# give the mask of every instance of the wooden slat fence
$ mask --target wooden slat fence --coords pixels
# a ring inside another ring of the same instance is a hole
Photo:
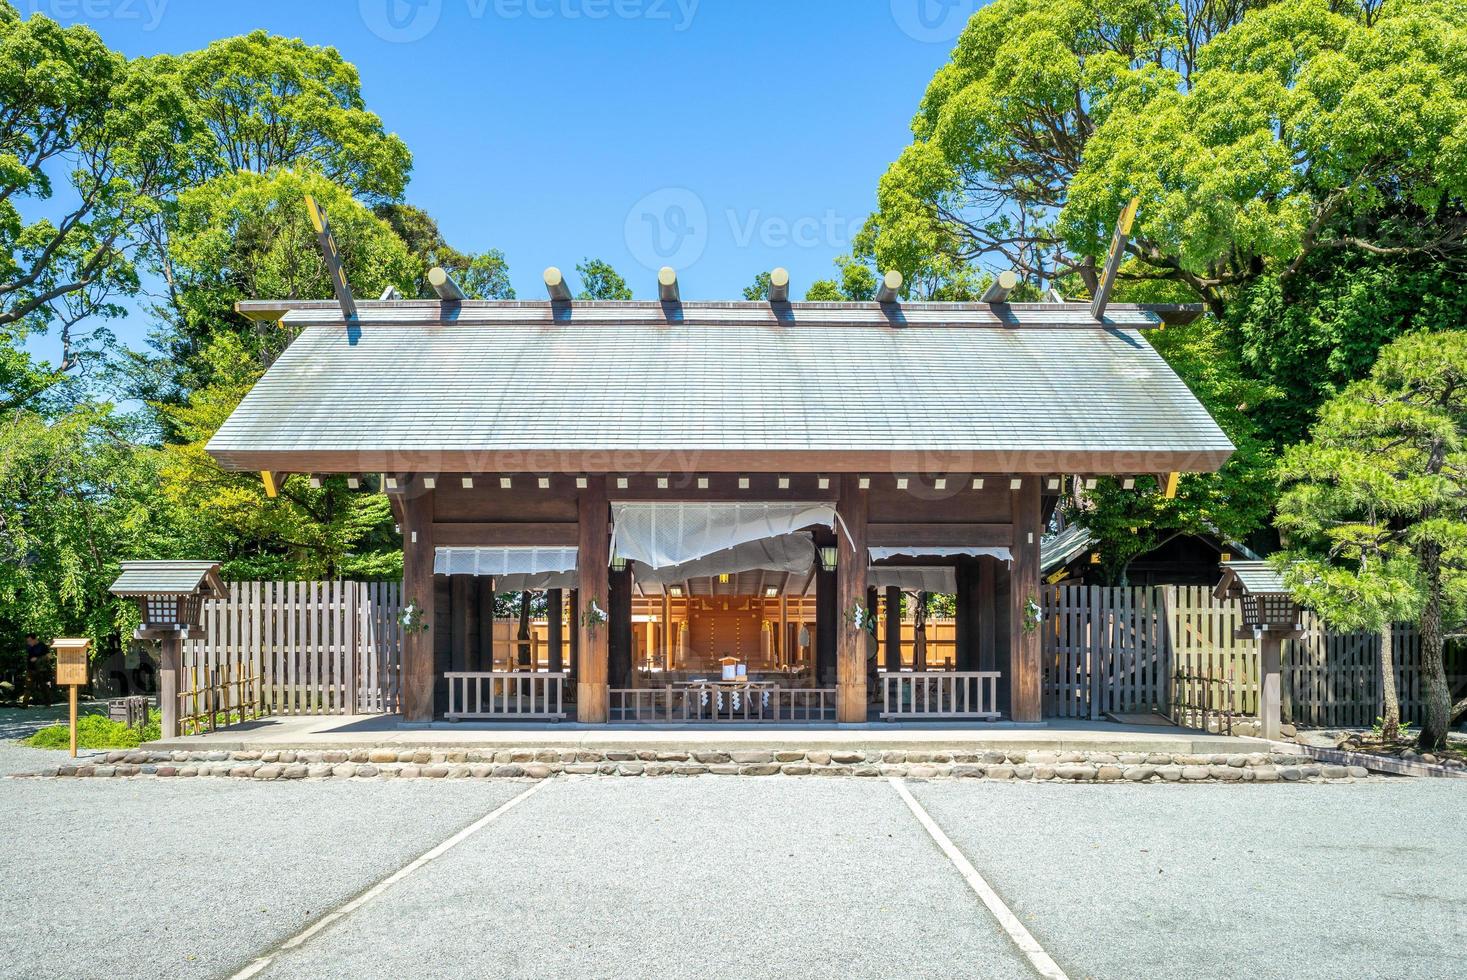
[[[1052,716],[1098,718],[1109,712],[1152,711],[1167,714],[1176,672],[1226,683],[1232,699],[1231,710],[1238,715],[1256,715],[1259,683],[1259,660],[1256,640],[1233,636],[1241,618],[1237,604],[1214,600],[1210,588],[1202,586],[1127,587],[1048,586],[1044,594],[1045,618],[1042,624],[1045,713]],[[1334,633],[1323,629],[1314,616],[1305,613],[1306,636],[1284,644],[1282,675],[1285,718],[1304,725],[1369,726],[1379,714],[1381,698],[1378,670],[1379,639],[1375,635]],[[1419,637],[1411,627],[1398,626],[1394,632],[1397,685],[1404,720],[1418,720],[1422,709]],[[1448,648],[1449,682],[1459,698],[1467,683],[1467,648]]]
[[[399,613],[401,605],[399,582],[230,582],[226,598],[205,601],[203,615],[207,637],[184,644],[184,677],[220,678],[214,702],[220,712],[244,717],[262,714],[348,714],[397,711],[401,690]],[[241,684],[239,678],[252,678],[255,683]]]

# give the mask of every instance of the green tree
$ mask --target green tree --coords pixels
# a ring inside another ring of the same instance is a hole
[[[177,299],[184,318],[168,349],[177,362],[191,371],[184,386],[208,382],[207,361],[196,359],[222,331],[240,335],[262,369],[282,350],[289,337],[274,324],[248,324],[232,310],[237,300],[258,298],[303,299],[329,298],[334,294],[303,200],[310,193],[328,214],[349,282],[360,297],[376,297],[390,284],[407,294],[419,267],[392,229],[342,188],[314,171],[278,170],[264,175],[242,171],[215,179],[180,194],[172,250]]]
[[[841,256],[834,261],[839,270],[839,280],[831,279],[813,281],[804,298],[809,301],[838,301],[869,302],[874,298],[877,286],[876,276],[869,267],[850,256]]]
[[[429,299],[436,295],[426,281],[426,270],[438,265],[449,271],[466,294],[475,299],[515,299],[515,292],[509,280],[508,264],[502,252],[495,248],[479,254],[465,253],[450,246],[441,234],[437,222],[425,211],[412,205],[394,202],[377,206],[373,211],[391,227],[417,261],[420,269],[411,289],[406,295]]]
[[[750,301],[768,300],[772,274],[768,270],[757,274],[752,284],[744,288],[742,292],[744,299]]]
[[[80,325],[89,318],[113,316],[121,311],[110,298],[138,291],[134,264],[141,230],[178,185],[189,135],[179,93],[149,71],[108,50],[94,32],[83,26],[63,28],[39,13],[23,21],[6,0],[0,0],[0,326],[36,330],[58,324],[63,353],[51,380],[75,368],[88,345]],[[54,177],[65,173],[68,187],[57,197]],[[29,201],[43,216],[28,218],[21,209]]]
[[[1105,576],[1113,583],[1124,584],[1129,563],[1177,534],[1207,534],[1244,541],[1267,523],[1276,493],[1274,450],[1262,434],[1255,409],[1261,404],[1272,405],[1279,392],[1250,375],[1233,349],[1210,321],[1202,318],[1191,323],[1148,332],[1146,338],[1184,379],[1236,447],[1234,454],[1217,474],[1184,474],[1179,480],[1175,497],[1168,499],[1157,481],[1144,476],[1134,489],[1126,490],[1118,479],[1099,479],[1095,488],[1083,492],[1084,506],[1072,506],[1071,518],[1092,530]]]
[[[588,258],[574,267],[582,280],[582,289],[577,295],[578,300],[631,300],[632,292],[623,279],[608,262],[595,258]]]
[[[184,404],[156,406],[176,440],[163,447],[158,472],[161,495],[176,518],[175,542],[186,551],[221,560],[226,577],[240,579],[310,578],[380,578],[401,575],[401,551],[387,497],[379,493],[349,490],[344,477],[325,477],[316,488],[305,475],[285,478],[275,498],[268,498],[257,475],[222,471],[204,449],[206,443],[262,373],[254,353],[239,335],[225,332],[217,335],[203,352],[212,383],[191,393]]]
[[[380,118],[365,107],[358,71],[333,48],[308,45],[301,40],[274,36],[260,30],[220,40],[180,57],[158,56],[156,66],[174,78],[208,136],[193,160],[192,185],[240,172],[263,174],[282,168],[297,168],[306,165],[365,201],[390,201],[401,197],[411,168],[411,156],[402,139],[385,131]]]
[[[1315,254],[1438,255],[1462,250],[1467,161],[1461,145],[1467,130],[1467,64],[1459,57],[1467,42],[1467,9],[1449,0],[1403,0],[1382,6],[1373,18],[1349,7],[1340,12],[1326,0],[1282,0],[1251,12],[1198,50],[1197,70],[1185,81],[1179,74],[1141,69],[1107,96],[1109,110],[1088,139],[1081,167],[1074,174],[1059,225],[1068,246],[1080,254],[1101,255],[1121,206],[1134,194],[1141,200],[1137,229],[1127,249],[1160,277],[1184,282],[1219,315],[1238,288],[1271,273],[1285,280],[1296,276]]]
[[[1453,706],[1444,669],[1444,624],[1460,625],[1467,613],[1467,394],[1467,332],[1408,335],[1385,346],[1369,377],[1353,384],[1323,406],[1310,444],[1290,449],[1282,472],[1290,487],[1280,506],[1280,526],[1300,535],[1289,543],[1305,563],[1294,577],[1303,598],[1321,603],[1326,616],[1349,605],[1349,589],[1359,590],[1354,607],[1343,615],[1377,620],[1415,610],[1421,638],[1425,714],[1419,742],[1429,749],[1443,744],[1453,717],[1467,709],[1467,700]]]
[[[1266,436],[1276,444],[1287,445],[1306,439],[1308,427],[1322,403],[1368,373],[1383,345],[1408,332],[1445,330],[1467,322],[1467,255],[1454,259],[1425,256],[1380,256],[1357,251],[1315,253],[1299,275],[1283,281],[1275,275],[1258,280],[1231,303],[1227,327],[1237,333],[1243,365],[1283,392],[1258,419]]]
[[[909,282],[944,281],[977,261],[1008,266],[1036,285],[1069,275],[1090,295],[1117,216],[1133,194],[1141,199],[1126,276],[1179,282],[1221,316],[1237,290],[1267,275],[1296,276],[1314,253],[1438,254],[1463,248],[1462,204],[1467,158],[1460,150],[1466,110],[1467,67],[1452,53],[1462,50],[1467,13],[1458,3],[1412,0],[1358,9],[1317,0],[1222,4],[1096,3],[1089,0],[997,0],[977,12],[930,85],[913,123],[914,141],[879,181],[878,208],[858,241],[858,253],[904,273]]]

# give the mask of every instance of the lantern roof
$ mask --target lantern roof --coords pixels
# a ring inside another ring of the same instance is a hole
[[[112,594],[122,596],[156,596],[201,594],[210,598],[223,598],[228,594],[219,575],[219,563],[206,560],[138,560],[120,562],[121,574],[108,589]]]
[[[1290,595],[1290,590],[1285,584],[1281,573],[1272,562],[1265,560],[1250,561],[1233,561],[1222,563],[1223,577],[1214,591],[1215,598],[1224,599],[1245,594],[1273,594]]]

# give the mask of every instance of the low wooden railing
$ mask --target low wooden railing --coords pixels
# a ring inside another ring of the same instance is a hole
[[[614,688],[609,691],[609,721],[630,723],[777,723],[833,721],[835,717],[835,688],[786,688],[755,682],[735,685],[718,684],[648,688]]]
[[[223,726],[260,718],[269,713],[263,696],[260,676],[248,670],[248,665],[233,663],[223,668],[192,665],[182,671],[182,689],[178,691],[178,717],[180,735],[191,735],[214,731]]]
[[[449,672],[444,675],[448,682],[448,710],[444,716],[449,720],[559,720],[565,718],[563,691],[567,674],[563,672],[548,673],[491,671],[487,672]]]
[[[937,718],[998,719],[997,690],[998,672],[972,671],[968,672],[934,672],[886,673],[882,675],[883,695],[881,717],[886,720]]]

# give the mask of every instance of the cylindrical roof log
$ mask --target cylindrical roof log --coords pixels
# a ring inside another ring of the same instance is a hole
[[[427,272],[427,279],[429,284],[440,299],[446,301],[462,301],[467,297],[449,275],[445,269],[440,266],[434,266]]]

